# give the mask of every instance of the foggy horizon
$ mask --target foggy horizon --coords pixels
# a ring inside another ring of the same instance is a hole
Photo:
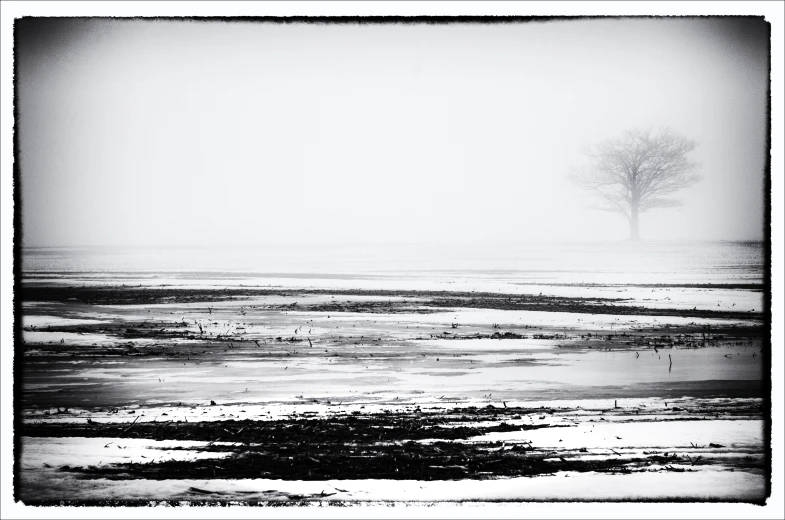
[[[328,246],[343,247],[367,246],[372,247],[388,246],[392,247],[399,246],[407,247],[454,245],[460,247],[464,246],[497,245],[507,244],[520,246],[531,245],[573,245],[588,244],[599,245],[603,244],[624,246],[626,243],[632,247],[657,244],[680,245],[686,244],[749,243],[762,244],[766,239],[708,239],[702,240],[680,239],[650,239],[632,243],[628,238],[612,239],[566,239],[562,240],[545,238],[528,240],[524,239],[510,240],[500,239],[480,239],[470,240],[450,239],[439,239],[416,241],[393,240],[361,241],[341,240],[337,241],[309,242],[276,241],[258,242],[200,244],[194,243],[156,244],[152,243],[144,244],[125,243],[49,245],[24,244],[21,249],[118,249],[211,249],[220,248],[243,249],[256,249],[268,247],[306,248]]]
[[[385,25],[239,23],[176,21],[24,18],[16,22],[17,93],[21,215],[23,247],[147,246],[255,246],[297,244],[393,244],[511,242],[622,242],[629,234],[624,216],[592,209],[597,202],[566,179],[570,171],[587,163],[580,150],[631,129],[670,127],[699,144],[689,157],[700,165],[701,182],[678,193],[682,208],[653,210],[640,215],[643,241],[760,241],[766,237],[764,195],[767,154],[768,30],[763,18],[615,18],[503,24]]]

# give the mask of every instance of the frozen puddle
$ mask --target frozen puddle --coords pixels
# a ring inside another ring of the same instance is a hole
[[[22,441],[25,447],[22,454],[21,465],[24,470],[32,470],[49,467],[56,469],[65,466],[95,466],[114,463],[143,463],[158,460],[189,460],[209,458],[223,458],[227,453],[205,452],[199,450],[210,443],[193,441],[158,441],[143,439],[101,438],[82,438],[78,437],[60,438],[38,438],[24,437]],[[232,444],[230,443],[212,443],[216,444]],[[173,451],[169,448],[180,448]],[[192,450],[181,448],[194,448]]]
[[[49,326],[67,326],[106,323],[106,321],[102,320],[83,318],[71,318],[58,316],[40,315],[22,315],[22,323],[24,328],[29,328],[34,327],[38,329]]]
[[[443,339],[439,338],[425,341],[415,341],[422,349],[443,349],[449,351],[465,351],[470,353],[495,352],[503,351],[508,352],[555,349],[559,343],[564,343],[564,340],[526,339],[504,339],[504,340],[485,338],[477,339]]]
[[[52,473],[49,479],[40,472],[26,472],[21,476],[24,484],[21,500],[61,500],[65,495],[70,500],[137,500],[146,502],[152,500],[199,501],[266,501],[306,499],[336,501],[397,501],[412,502],[463,501],[636,500],[660,500],[677,499],[746,501],[761,500],[764,496],[765,483],[762,475],[740,471],[733,472],[709,469],[698,472],[670,473],[665,476],[659,473],[640,473],[624,475],[613,475],[594,473],[560,473],[532,478],[522,477],[505,479],[444,481],[378,480],[287,481],[259,479],[233,480],[115,480],[98,479],[85,482]]]
[[[468,439],[469,442],[475,441],[490,442],[498,441],[513,442],[530,442],[534,447],[541,448],[577,449],[584,448],[662,448],[670,450],[676,448],[692,448],[696,446],[707,446],[712,443],[720,445],[729,449],[753,449],[762,450],[763,440],[763,422],[759,420],[716,420],[712,421],[700,420],[681,420],[662,422],[641,422],[620,423],[601,421],[584,422],[577,426],[560,428],[507,432],[494,432]]]
[[[563,332],[575,329],[609,328],[620,332],[646,327],[660,326],[667,324],[674,326],[686,326],[690,324],[719,326],[744,325],[746,321],[715,318],[706,318],[671,316],[657,316],[602,313],[597,314],[565,312],[489,309],[468,309],[463,308],[445,312],[422,314],[402,314],[373,316],[375,321],[384,322],[410,322],[422,325],[431,325],[443,328],[446,323],[456,323],[459,327],[451,332],[459,334],[465,332],[460,328],[465,326],[490,327],[494,324],[501,324],[500,333],[510,330],[532,337],[536,334],[545,332],[537,328],[556,328]],[[333,318],[353,323],[360,319],[368,319],[360,313],[333,313]],[[610,312],[613,306],[598,306],[598,311]],[[617,305],[621,307],[628,305],[620,301]],[[520,330],[525,325],[534,328]]]
[[[128,340],[112,335],[97,333],[48,332],[44,331],[35,331],[23,330],[23,341],[28,344],[48,344],[106,346],[117,345],[127,345],[132,343],[138,345],[161,343],[161,341],[153,338],[135,338],[132,340]]]

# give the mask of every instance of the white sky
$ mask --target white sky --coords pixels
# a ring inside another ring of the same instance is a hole
[[[713,19],[660,18],[567,21],[501,25],[293,25],[160,21],[62,20],[42,26],[22,25],[17,46],[24,245],[199,245],[331,242],[402,242],[500,240],[623,240],[629,235],[624,216],[592,210],[592,199],[565,180],[571,167],[582,164],[581,147],[616,135],[627,128],[668,125],[700,143],[692,157],[702,164],[703,181],[680,196],[688,203],[680,210],[654,210],[640,217],[643,239],[761,239],[763,235],[763,185],[767,130],[768,40],[764,24]]]

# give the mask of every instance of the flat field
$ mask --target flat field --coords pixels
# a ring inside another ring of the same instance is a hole
[[[761,502],[768,493],[768,373],[764,373],[769,346],[760,245],[725,244],[697,252],[686,247],[656,258],[644,249],[633,253],[657,262],[646,267],[626,259],[607,270],[608,258],[591,251],[580,262],[563,253],[560,264],[533,254],[526,270],[511,260],[481,272],[463,265],[447,270],[415,269],[368,273],[361,265],[291,273],[160,270],[67,269],[70,264],[33,251],[22,283],[20,327],[15,352],[20,378],[17,402],[19,463],[17,497],[28,504],[185,502],[298,503],[305,501],[710,500]]]

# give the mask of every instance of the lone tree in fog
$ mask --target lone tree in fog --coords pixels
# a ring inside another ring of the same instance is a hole
[[[657,133],[650,130],[629,130],[624,132],[620,138],[605,141],[589,148],[584,153],[591,161],[590,165],[572,174],[571,179],[579,186],[591,191],[604,201],[598,209],[619,212],[626,216],[630,225],[630,240],[639,241],[639,213],[655,208],[679,207],[682,202],[669,197],[674,193],[697,182],[699,178],[695,171],[698,165],[687,158],[687,154],[695,149],[696,144],[667,127]]]

